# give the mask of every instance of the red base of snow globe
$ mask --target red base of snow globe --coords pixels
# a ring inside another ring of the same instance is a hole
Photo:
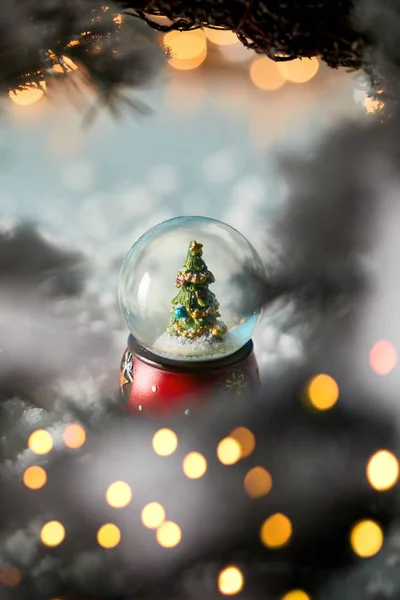
[[[229,396],[235,397],[250,393],[257,394],[260,385],[259,372],[253,349],[252,340],[232,355],[219,359],[200,362],[192,362],[173,360],[159,357],[140,345],[131,334],[128,339],[128,346],[121,361],[120,380],[121,395],[126,408],[130,412],[169,412],[174,410],[185,411],[192,402]]]

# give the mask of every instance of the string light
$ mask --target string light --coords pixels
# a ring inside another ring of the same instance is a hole
[[[132,500],[132,491],[130,486],[126,483],[122,481],[118,481],[111,484],[108,488],[106,492],[106,500],[109,505],[114,508],[123,508],[127,506]]]
[[[250,77],[253,83],[260,89],[268,91],[276,91],[284,85],[285,79],[279,71],[276,63],[267,57],[257,57],[252,62],[250,68]]]
[[[299,589],[295,589],[297,590],[292,590],[285,594],[282,598],[282,600],[311,600],[309,595],[304,591]]]
[[[0,572],[0,583],[6,587],[16,587],[21,581],[22,577],[19,569],[13,566],[11,566],[6,568]]]
[[[337,383],[330,375],[324,374],[317,374],[310,382],[307,389],[308,397],[312,405],[319,410],[327,410],[333,407],[337,402],[339,398],[339,387]]]
[[[319,61],[317,57],[313,57],[309,59],[295,59],[290,61],[277,63],[278,70],[284,79],[292,83],[304,83],[312,79],[317,73],[319,69]]]
[[[157,431],[153,437],[152,444],[154,451],[160,456],[168,456],[174,453],[178,446],[178,439],[175,433],[171,430],[163,428]]]
[[[240,459],[241,455],[241,448],[238,442],[234,438],[228,437],[222,440],[218,445],[217,450],[217,454],[218,458],[222,464],[227,465],[233,465]]]
[[[353,551],[359,556],[363,558],[368,558],[377,554],[380,550],[383,544],[383,532],[380,526],[375,522],[371,520],[364,520],[355,525],[352,530],[350,536],[350,540]]]
[[[254,450],[256,445],[256,439],[254,435],[248,428],[242,427],[236,427],[231,433],[229,437],[233,438],[239,443],[241,450],[241,458],[245,458],[249,456]]]
[[[12,91],[9,92],[9,96],[14,103],[20,106],[28,106],[33,104],[37,102],[44,96],[44,92],[46,88],[45,82],[41,82],[41,87],[30,87],[25,89]]]
[[[175,522],[167,521],[157,528],[156,539],[161,546],[165,548],[172,548],[177,546],[180,542],[182,538],[182,533],[180,528]]]
[[[198,67],[203,63],[207,55],[207,41],[204,31],[198,30],[186,31],[182,32],[176,31],[171,31],[164,36],[164,45],[168,50],[170,54],[169,63],[173,68],[180,70],[190,70]]]
[[[76,449],[82,447],[86,440],[86,433],[84,429],[81,425],[77,424],[68,424],[63,433],[63,439],[66,446],[71,449]]]
[[[48,431],[44,430],[37,430],[31,434],[28,440],[28,446],[33,453],[40,455],[47,454],[53,447],[53,440],[51,435]]]
[[[159,527],[165,520],[166,513],[162,505],[156,502],[151,502],[144,507],[141,514],[141,519],[144,526],[150,529],[155,529]]]
[[[106,523],[100,527],[97,533],[97,541],[100,546],[106,549],[111,549],[116,547],[120,543],[121,537],[121,533],[119,529],[115,524],[111,523]]]
[[[65,528],[60,522],[56,521],[50,521],[43,526],[41,530],[40,537],[43,544],[50,547],[55,547],[61,544],[65,537]]]
[[[373,488],[380,491],[384,491],[393,487],[399,479],[399,463],[396,457],[390,452],[386,450],[380,450],[371,457],[368,462],[366,472],[368,481]]]
[[[46,470],[39,466],[31,466],[26,469],[23,475],[23,482],[25,486],[33,490],[37,490],[42,488],[46,484],[47,478]]]
[[[288,517],[280,513],[276,513],[267,519],[262,525],[260,533],[261,540],[264,545],[271,548],[277,548],[286,544],[289,540],[292,534],[292,525]]]
[[[243,589],[244,585],[244,579],[243,575],[241,571],[238,567],[234,566],[228,566],[219,573],[218,580],[218,588],[220,592],[224,595],[234,595],[239,593]]]
[[[246,475],[244,479],[244,486],[245,490],[250,497],[256,499],[268,494],[271,489],[272,485],[272,478],[270,474],[267,470],[263,468],[258,466],[251,469]]]
[[[216,45],[225,46],[229,46],[240,43],[239,42],[237,35],[233,32],[229,30],[216,29],[210,28],[205,28],[205,34],[209,41]]]
[[[397,363],[397,354],[395,346],[390,341],[384,340],[380,340],[375,343],[370,352],[369,358],[371,367],[374,372],[379,375],[386,375],[394,369]]]
[[[207,462],[204,456],[197,452],[191,452],[184,458],[183,463],[183,471],[188,478],[193,479],[197,479],[202,477],[206,473],[207,469]]]

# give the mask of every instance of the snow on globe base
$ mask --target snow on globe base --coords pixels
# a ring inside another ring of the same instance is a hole
[[[119,288],[120,306],[131,333],[129,346],[121,367],[122,389],[129,384],[129,397],[129,403],[144,407],[143,402],[131,400],[132,393],[140,397],[141,382],[136,383],[139,373],[136,363],[151,364],[153,369],[164,371],[164,380],[167,373],[185,373],[185,377],[195,372],[189,386],[181,386],[175,377],[174,399],[182,396],[184,387],[187,393],[194,393],[192,382],[200,382],[198,373],[202,373],[202,383],[207,381],[206,373],[223,369],[242,360],[247,360],[251,353],[242,351],[247,347],[259,315],[259,308],[251,303],[251,290],[241,288],[237,282],[249,265],[257,278],[264,275],[262,263],[257,253],[251,245],[238,231],[219,221],[202,217],[180,217],[163,222],[146,232],[130,249],[121,269]],[[123,366],[127,360],[133,364],[130,375]],[[140,377],[144,380],[150,376],[146,366],[146,377],[142,368]],[[153,380],[150,387],[159,387]]]

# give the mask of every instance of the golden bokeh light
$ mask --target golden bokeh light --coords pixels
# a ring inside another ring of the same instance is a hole
[[[190,70],[198,67],[203,63],[207,55],[207,40],[204,31],[197,29],[196,30],[180,32],[178,31],[171,31],[164,36],[164,47],[168,49],[170,55],[169,60],[169,64],[174,68],[180,70]]]
[[[97,541],[100,546],[106,549],[111,549],[116,547],[119,543],[121,539],[121,533],[119,529],[115,524],[111,523],[106,523],[100,527],[97,533]]]
[[[366,93],[364,92],[365,94],[364,105],[366,113],[370,114],[373,113],[377,112],[383,108],[384,104],[381,100],[375,99],[368,97]]]
[[[377,523],[371,520],[364,520],[355,525],[352,530],[350,536],[350,541],[353,551],[359,556],[363,558],[368,558],[377,554],[382,547],[384,538],[382,529]]]
[[[255,86],[263,90],[270,91],[275,91],[282,87],[285,83],[285,79],[279,71],[276,63],[267,57],[256,57],[252,62],[250,68],[250,77]]]
[[[299,589],[295,589],[290,591],[283,596],[281,600],[311,600],[309,595],[304,591]]]
[[[81,425],[77,424],[68,424],[63,433],[63,439],[66,446],[71,449],[75,449],[79,448],[83,446],[86,440],[86,434],[85,430]]]
[[[65,537],[65,528],[60,522],[56,521],[50,521],[43,526],[41,530],[40,537],[43,544],[50,547],[55,547],[61,544]]]
[[[236,463],[241,457],[241,447],[237,440],[231,437],[227,437],[220,441],[217,448],[217,454],[218,458],[222,464],[227,465],[232,465]]]
[[[307,390],[308,398],[313,406],[319,410],[327,410],[333,407],[337,402],[339,398],[339,387],[334,378],[326,374],[317,374],[310,382]]]
[[[153,437],[152,444],[154,451],[160,456],[168,456],[174,453],[178,446],[178,439],[176,435],[172,430],[163,428],[157,431]]]
[[[151,502],[144,507],[141,514],[141,519],[144,526],[150,529],[155,529],[159,527],[165,520],[166,513],[162,505],[156,502]]]
[[[223,46],[228,46],[233,45],[239,43],[238,37],[233,31],[227,30],[209,28],[205,28],[205,34],[208,40],[212,42],[213,44]]]
[[[237,427],[231,432],[229,437],[233,438],[239,443],[241,450],[241,458],[245,458],[249,456],[254,450],[256,445],[256,439],[254,435],[248,428],[242,427]]]
[[[106,500],[109,505],[114,508],[124,508],[131,502],[132,498],[132,491],[130,486],[126,482],[120,481],[116,481],[109,486],[106,492]]]
[[[286,544],[289,540],[292,534],[292,524],[288,517],[280,513],[276,513],[267,519],[263,524],[260,531],[261,540],[264,545],[271,548],[277,548]]]
[[[224,595],[234,595],[239,593],[243,589],[244,585],[244,579],[243,575],[241,571],[238,567],[232,565],[225,568],[219,573],[218,578],[218,588],[220,592]]]
[[[1,571],[0,572],[0,582],[3,586],[8,587],[16,587],[20,583],[22,578],[21,573],[18,568],[14,567],[15,566],[10,566]]]
[[[197,479],[201,477],[206,473],[207,469],[207,462],[205,458],[201,453],[195,452],[191,452],[185,456],[182,465],[184,474],[191,479]]]
[[[53,439],[51,435],[48,431],[41,429],[43,430],[37,430],[31,434],[28,440],[28,446],[33,453],[40,455],[44,455],[51,451],[53,447]]]
[[[78,67],[78,65],[72,61],[69,57],[65,56],[61,56],[62,62],[62,64],[58,63],[54,64],[53,69],[56,72],[62,74],[67,72],[71,70],[76,70]]]
[[[375,373],[379,375],[387,375],[394,369],[397,363],[397,354],[395,346],[390,341],[384,340],[380,340],[375,343],[370,352],[370,366]]]
[[[156,535],[156,539],[161,546],[165,548],[172,548],[177,546],[180,542],[182,538],[182,533],[180,527],[175,523],[170,521],[166,521],[158,527]]]
[[[36,490],[41,489],[46,483],[47,479],[47,475],[46,470],[39,466],[29,466],[25,471],[23,475],[23,482],[28,489]]]
[[[272,487],[272,478],[270,474],[267,470],[262,467],[257,466],[251,469],[246,475],[244,479],[244,487],[246,492],[250,497],[255,499],[259,498],[268,494]]]
[[[381,491],[387,490],[393,487],[397,482],[399,478],[399,463],[396,457],[390,452],[386,450],[381,450],[377,452],[369,459],[366,470],[367,478],[371,486],[375,489]]]
[[[42,82],[41,87],[35,87],[33,86],[25,89],[12,91],[9,92],[9,96],[14,103],[20,106],[28,106],[33,104],[39,101],[44,95],[45,90],[46,86],[45,82]]]
[[[319,61],[317,57],[313,57],[311,58],[295,59],[290,61],[278,62],[277,65],[279,71],[282,77],[287,81],[293,83],[304,83],[312,79],[317,73],[319,69]]]

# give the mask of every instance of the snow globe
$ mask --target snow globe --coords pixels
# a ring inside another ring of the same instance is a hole
[[[119,283],[119,303],[130,333],[121,365],[120,388],[128,409],[133,411],[166,410],[187,404],[192,399],[228,394],[240,395],[248,390],[258,388],[259,377],[251,337],[260,314],[260,307],[251,301],[251,292],[239,284],[240,278],[250,265],[253,273],[261,279],[265,274],[260,257],[247,239],[235,229],[224,223],[210,218],[191,216],[185,216],[164,221],[143,234],[130,249],[122,265]]]

